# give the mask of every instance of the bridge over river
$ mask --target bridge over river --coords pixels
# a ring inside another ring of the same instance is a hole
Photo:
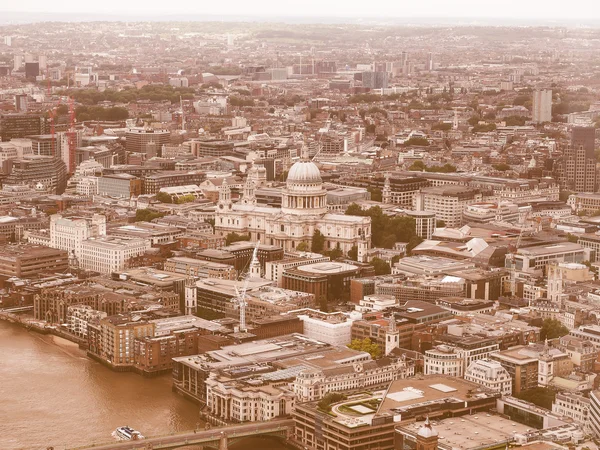
[[[210,447],[220,450],[227,450],[229,444],[241,439],[253,436],[275,436],[291,444],[294,427],[294,422],[290,419],[237,425],[233,425],[194,432],[187,432],[156,437],[152,437],[137,441],[127,441],[108,444],[101,444],[75,448],[71,450],[164,450],[182,448],[193,445],[201,445],[205,447]]]

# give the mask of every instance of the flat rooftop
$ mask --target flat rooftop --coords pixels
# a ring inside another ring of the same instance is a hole
[[[395,413],[400,414],[404,411],[411,409],[426,402],[445,402],[449,400],[463,402],[467,401],[467,395],[474,400],[480,395],[483,399],[497,394],[477,384],[469,382],[465,380],[448,376],[426,376],[421,378],[403,379],[392,382],[379,409],[379,413],[391,411]]]
[[[495,414],[478,413],[474,415],[468,415],[436,421],[432,421],[432,426],[438,433],[439,444],[446,446],[455,450],[466,450],[495,445],[508,441],[513,441],[515,434],[526,434],[532,428]],[[397,428],[397,432],[414,437],[424,422],[416,422],[405,426]]]

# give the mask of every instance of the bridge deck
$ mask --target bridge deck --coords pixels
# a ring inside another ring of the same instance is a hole
[[[156,437],[152,437],[138,441],[132,441],[118,442],[110,444],[102,444],[79,447],[72,450],[82,450],[86,449],[101,450],[140,450],[150,448],[154,450],[162,450],[173,449],[184,445],[205,444],[219,441],[223,432],[229,440],[251,436],[286,433],[293,429],[294,423],[291,419],[264,422],[260,422],[216,428],[195,432],[187,432]]]

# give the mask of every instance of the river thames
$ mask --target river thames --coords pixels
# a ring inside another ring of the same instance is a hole
[[[117,373],[86,357],[76,344],[54,336],[38,334],[0,320],[0,450],[27,449],[45,449],[52,445],[57,450],[96,443],[108,443],[112,441],[111,433],[119,426],[128,425],[148,436],[160,435],[192,429],[199,423],[199,409],[197,405],[172,392],[170,376],[147,378],[131,373]],[[275,442],[265,442],[264,448],[284,448]]]

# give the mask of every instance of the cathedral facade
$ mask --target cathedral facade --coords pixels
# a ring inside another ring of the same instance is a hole
[[[285,187],[282,193],[282,208],[257,205],[255,194],[256,181],[248,175],[241,199],[236,203],[231,202],[231,189],[224,183],[221,189],[215,217],[215,233],[224,236],[232,232],[249,235],[251,240],[282,247],[287,251],[293,251],[303,242],[310,248],[313,235],[317,229],[325,237],[324,251],[331,250],[338,246],[345,254],[355,246],[359,249],[359,256],[370,247],[371,237],[371,217],[352,216],[329,213],[327,207],[327,196],[318,167],[311,161],[304,159],[295,163],[290,169]]]

